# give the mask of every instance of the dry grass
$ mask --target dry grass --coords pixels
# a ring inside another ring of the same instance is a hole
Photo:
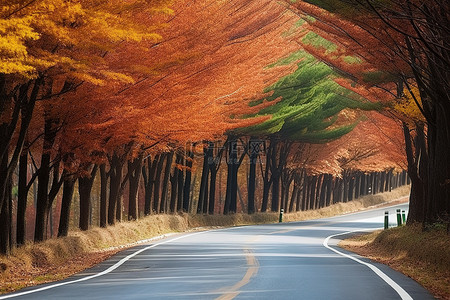
[[[77,231],[70,232],[68,237],[51,239],[38,244],[30,243],[13,251],[12,255],[8,257],[0,256],[0,293],[15,291],[24,287],[62,279],[88,268],[106,259],[127,247],[133,246],[138,241],[173,232],[183,232],[214,227],[224,227],[278,222],[278,213],[257,213],[252,215],[242,214],[208,216],[210,215],[190,215],[186,214],[172,215],[154,215],[143,218],[138,221],[124,222],[105,228],[93,228],[85,232]],[[319,210],[285,214],[284,221],[293,221],[313,219],[357,211],[371,206],[383,204],[393,199],[398,199],[409,193],[409,187],[403,187],[388,193],[371,196],[367,196],[351,202],[337,204]],[[402,201],[408,200],[404,196]]]
[[[305,211],[288,214],[286,214],[283,220],[287,222],[292,221],[308,220],[313,219],[328,217],[359,211],[372,207],[378,207],[386,205],[391,205],[403,202],[407,202],[410,189],[409,186],[404,186],[387,193],[372,195],[368,195],[347,203],[339,203],[317,210]]]
[[[450,299],[450,239],[444,227],[440,228],[438,227],[430,229],[429,231],[423,232],[420,225],[411,225],[357,236],[341,242],[339,246],[369,258],[386,264],[412,278],[418,282],[440,299]]]
[[[24,287],[62,279],[88,268],[104,260],[131,245],[137,241],[171,232],[179,232],[188,230],[187,216],[171,215],[157,215],[147,217],[135,222],[123,222],[107,228],[94,228],[85,232],[79,231],[72,231],[67,237],[50,239],[44,242],[36,244],[30,243],[13,251],[12,255],[8,257],[0,256],[0,293],[10,292]]]

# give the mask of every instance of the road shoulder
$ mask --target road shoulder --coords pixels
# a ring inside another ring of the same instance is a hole
[[[444,231],[434,230],[431,232],[423,232],[416,226],[411,227],[406,226],[402,228],[396,228],[385,231],[380,230],[372,233],[356,234],[340,242],[339,247],[388,266],[410,277],[426,288],[438,299],[450,299],[450,255],[448,254],[450,245],[450,240]]]

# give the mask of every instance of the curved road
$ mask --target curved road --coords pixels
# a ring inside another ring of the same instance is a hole
[[[60,282],[24,289],[16,293],[0,296],[0,299],[144,299],[381,299],[434,299],[429,293],[414,281],[384,265],[375,263],[334,246],[345,233],[351,231],[369,231],[383,226],[384,211],[389,209],[391,222],[395,221],[395,208],[407,209],[407,205],[393,207],[378,209],[342,216],[311,221],[240,227],[177,235],[153,243],[145,244],[126,250],[93,268]]]

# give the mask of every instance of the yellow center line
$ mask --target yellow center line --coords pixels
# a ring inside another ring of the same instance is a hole
[[[245,274],[241,280],[234,285],[230,287],[222,288],[215,292],[225,293],[215,300],[232,300],[242,292],[238,290],[249,283],[251,278],[256,274],[259,268],[259,264],[252,251],[249,247],[245,247],[244,250],[245,255],[248,268]],[[330,222],[325,222],[312,225],[298,227],[280,230],[269,233],[268,235],[285,233],[298,230],[304,229],[310,227],[315,227],[330,224]],[[257,235],[247,243],[253,243],[259,240],[265,236],[262,235]]]
[[[218,300],[230,300],[235,298],[241,292],[238,290],[250,282],[251,277],[257,273],[259,267],[256,259],[253,254],[249,249],[245,249],[247,265],[249,266],[246,273],[241,280],[231,287],[226,289],[227,291],[226,293],[215,299]]]
[[[248,268],[245,274],[241,280],[232,286],[228,288],[221,289],[220,292],[224,292],[224,294],[215,300],[230,300],[235,298],[240,293],[239,289],[240,289],[244,286],[249,283],[251,278],[256,274],[259,268],[259,264],[252,251],[249,247],[245,247],[244,251]],[[248,242],[250,243],[255,242],[261,238],[261,236],[257,236]]]

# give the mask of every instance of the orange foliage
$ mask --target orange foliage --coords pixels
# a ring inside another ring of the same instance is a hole
[[[119,48],[108,53],[105,59],[120,72],[126,69],[132,73],[135,83],[126,85],[115,82],[103,87],[96,87],[88,83],[82,85],[75,93],[64,95],[57,112],[67,125],[65,129],[65,151],[82,149],[81,153],[90,153],[95,150],[109,152],[132,141],[138,149],[150,147],[154,150],[181,145],[187,142],[218,138],[228,130],[260,122],[266,119],[241,119],[241,115],[257,111],[260,107],[250,107],[248,103],[263,96],[263,89],[291,70],[291,66],[264,68],[269,64],[293,51],[297,46],[294,42],[294,35],[283,38],[282,34],[292,27],[296,17],[274,1],[269,0],[248,2],[241,0],[229,1],[179,1],[172,16],[159,16],[167,25],[160,33],[163,38],[161,42],[152,45],[125,43]]]
[[[311,47],[307,45],[308,51],[324,60],[329,62],[341,70],[349,74],[358,79],[360,83],[373,84],[374,82],[368,81],[364,74],[375,71],[380,70],[387,73],[385,75],[395,75],[409,70],[408,63],[399,57],[398,53],[405,50],[404,36],[384,23],[380,18],[368,18],[367,15],[359,11],[345,13],[352,21],[347,21],[340,16],[331,13],[314,5],[301,1],[297,1],[289,5],[290,8],[298,12],[303,16],[311,16],[315,19],[305,18],[307,22],[305,27],[337,45],[337,50],[326,54],[324,49]],[[361,59],[356,63],[352,62],[346,62],[345,57],[350,56]],[[392,78],[378,78],[379,82],[385,82]],[[405,30],[410,30],[410,28],[405,28]]]
[[[340,85],[373,102],[379,102],[388,104],[396,99],[397,85],[400,77],[410,72],[410,66],[399,54],[405,51],[404,36],[387,25],[379,18],[369,18],[360,11],[349,11],[343,12],[343,8],[339,8],[340,15],[334,14],[315,5],[310,4],[304,1],[286,1],[284,5],[297,13],[306,21],[302,26],[303,30],[315,33],[334,45],[314,43],[302,37],[299,43],[305,50],[334,68],[343,77],[334,79]],[[367,119],[359,124],[353,131],[338,140],[322,145],[312,145],[306,149],[310,173],[331,173],[338,176],[345,169],[357,170],[368,172],[385,170],[393,168],[400,169],[406,169],[406,164],[403,135],[401,125],[398,121],[399,114],[395,112],[395,118],[391,113],[387,104],[386,111],[381,114],[376,112],[366,113]],[[412,28],[405,28],[406,32]],[[391,20],[395,24],[396,20]]]
[[[360,122],[353,131],[338,140],[326,144],[312,145],[308,152],[309,160],[308,166],[311,173],[330,173],[334,175],[339,176],[344,169],[349,170],[357,170],[365,172],[370,172],[388,170],[393,168],[399,170],[406,169],[406,162],[404,146],[404,141],[401,124],[391,118],[375,112],[366,113],[367,120]]]

